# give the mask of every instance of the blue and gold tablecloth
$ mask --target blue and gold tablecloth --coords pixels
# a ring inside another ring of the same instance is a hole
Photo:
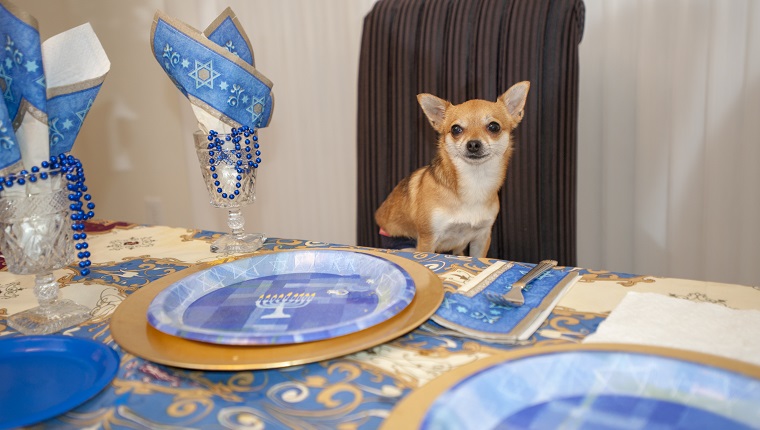
[[[592,332],[628,291],[651,291],[696,301],[707,301],[738,309],[750,308],[760,303],[760,287],[755,287],[668,278],[658,278],[576,268],[582,277],[564,297],[535,335],[522,345],[505,345],[474,340],[439,332],[440,327],[431,322],[397,339],[365,351],[316,363],[273,370],[232,372],[187,370],[155,364],[123,351],[110,335],[109,316],[128,295],[149,283],[199,263],[223,261],[225,257],[209,252],[209,245],[220,233],[188,229],[100,221],[87,224],[92,259],[92,273],[83,279],[71,266],[55,272],[64,285],[63,296],[92,308],[92,319],[83,325],[64,331],[66,335],[96,339],[113,347],[121,356],[120,370],[111,384],[93,399],[65,414],[43,423],[42,428],[146,428],[259,429],[282,428],[331,429],[377,428],[398,402],[413,390],[445,372],[507,349],[578,342]],[[388,250],[426,266],[442,279],[445,290],[452,291],[496,260]],[[4,270],[0,272],[0,339],[20,335],[4,323],[8,315],[36,306],[32,276],[16,276]],[[355,249],[355,247],[292,239],[268,239],[265,250],[336,248]]]

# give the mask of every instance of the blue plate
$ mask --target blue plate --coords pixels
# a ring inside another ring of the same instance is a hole
[[[261,255],[215,266],[188,276],[170,285],[155,297],[148,308],[147,317],[150,324],[160,331],[177,337],[217,344],[240,345],[267,345],[300,343],[332,338],[356,332],[388,320],[407,307],[414,297],[415,285],[409,274],[399,266],[383,258],[358,252],[331,250],[302,250]]]
[[[104,344],[93,340],[57,335],[21,336],[0,341],[0,428],[11,428],[33,424],[56,416],[72,409],[93,397],[109,384],[116,374],[119,367],[119,356],[113,349]]]
[[[429,408],[422,422],[422,429],[480,429],[503,428],[517,429],[564,428],[593,429],[751,429],[760,426],[760,380],[728,369],[672,357],[640,352],[605,350],[571,350],[532,355],[491,365],[468,375],[439,395]],[[690,357],[689,353],[681,352],[682,357]]]

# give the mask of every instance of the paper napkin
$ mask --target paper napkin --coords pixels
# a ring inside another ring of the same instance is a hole
[[[210,130],[225,132],[243,125],[259,128],[266,127],[271,119],[274,105],[272,82],[254,67],[254,52],[248,38],[231,9],[227,7],[203,33],[179,20],[159,11],[155,13],[151,34],[151,47],[156,59],[175,85],[189,100],[201,130],[207,134]]]
[[[110,63],[98,39],[89,23],[74,28],[53,37],[41,44],[36,18],[6,0],[0,0],[0,26],[2,32],[4,48],[0,54],[0,88],[2,92],[4,105],[0,110],[0,173],[5,174],[36,166],[51,156],[70,151],[83,122],[110,68]]]
[[[586,337],[583,343],[621,343],[660,346],[694,351],[721,356],[760,365],[760,310],[735,310],[714,303],[695,302],[654,293],[628,292],[620,303],[598,327],[596,332]]]
[[[530,283],[523,290],[525,304],[517,307],[509,306],[498,306],[490,302],[485,296],[485,290],[501,295],[508,290],[510,286],[529,271],[534,265],[498,262],[485,270],[479,275],[465,283],[454,293],[446,293],[443,303],[432,317],[433,321],[442,326],[459,332],[474,338],[515,342],[529,338],[546,319],[566,291],[579,279],[579,275],[568,268],[556,268],[548,271]]]

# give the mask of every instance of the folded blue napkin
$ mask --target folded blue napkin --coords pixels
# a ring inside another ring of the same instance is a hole
[[[36,165],[52,156],[70,151],[93,102],[110,68],[110,63],[91,26],[85,24],[54,36],[42,43],[36,19],[7,0],[0,0],[0,26],[4,48],[0,53],[0,89],[3,95],[3,105],[0,109],[0,172],[7,173]]]
[[[482,274],[463,283],[454,293],[446,292],[443,303],[432,317],[433,321],[442,326],[479,339],[517,342],[529,338],[546,319],[551,311],[562,296],[579,278],[578,273],[568,268],[556,268],[548,271],[528,284],[523,290],[525,304],[521,306],[499,306],[492,303],[485,296],[486,291],[502,294],[509,290],[512,284],[528,272],[534,265],[503,262],[499,262],[485,270]]]
[[[254,67],[254,54],[249,40],[231,9],[227,8],[205,31],[201,32],[186,24],[159,11],[155,13],[151,34],[151,46],[155,57],[174,84],[189,100],[201,128],[205,132],[212,130],[220,131],[245,125],[258,128],[266,127],[270,122],[274,105],[272,82]]]

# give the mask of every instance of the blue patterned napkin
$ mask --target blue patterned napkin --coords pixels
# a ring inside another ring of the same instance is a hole
[[[577,281],[578,273],[568,268],[557,268],[550,270],[531,282],[523,290],[525,305],[517,307],[495,305],[486,298],[484,292],[488,291],[498,294],[502,294],[509,290],[512,284],[528,272],[534,265],[500,262],[485,270],[482,274],[466,282],[454,293],[447,292],[442,304],[431,319],[440,325],[475,338],[505,341],[518,341],[528,339],[543,322],[567,289]]]
[[[2,34],[0,57],[0,90],[3,96],[3,105],[0,109],[0,173],[13,172],[36,165],[54,155],[69,152],[110,67],[110,63],[91,26],[87,24],[68,30],[41,43],[36,19],[7,0],[0,0],[0,27]]]
[[[151,32],[151,46],[155,57],[174,84],[189,100],[203,132],[207,132],[212,129],[220,132],[246,125],[258,128],[266,127],[270,122],[274,105],[272,82],[254,67],[254,54],[249,40],[231,9],[227,8],[203,33],[186,24],[159,11],[155,14]]]

